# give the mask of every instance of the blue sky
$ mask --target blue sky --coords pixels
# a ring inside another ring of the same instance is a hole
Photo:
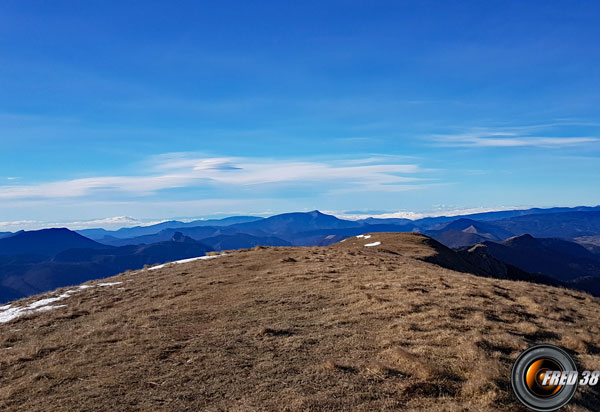
[[[0,231],[54,224],[110,226],[165,219],[260,214],[319,209],[346,216],[348,211],[431,214],[465,209],[482,210],[514,207],[592,205],[600,203],[600,20],[600,5],[593,1],[301,1],[138,2],[17,0],[0,2]]]

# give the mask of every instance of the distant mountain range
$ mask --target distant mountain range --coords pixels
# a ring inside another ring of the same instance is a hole
[[[461,218],[444,225],[442,229],[425,231],[426,233],[447,246],[455,248],[470,245],[488,240],[498,241],[513,236],[513,233],[506,230],[501,227],[485,221],[478,221],[471,219]]]
[[[600,254],[600,235],[598,236],[588,236],[578,237],[574,239],[576,242],[580,244],[593,253],[598,254]]]
[[[213,248],[176,232],[169,241],[143,245],[133,245],[118,247],[102,245],[66,229],[46,229],[48,230],[28,232],[9,238],[1,239],[3,248],[0,252],[0,302],[22,297],[68,285],[77,284],[91,279],[100,278],[120,273],[132,269],[138,269],[144,266],[204,255]],[[23,242],[23,238],[29,240],[29,244]],[[6,250],[18,253],[6,254]]]
[[[600,276],[600,256],[592,253],[582,246],[576,243],[554,238],[535,238],[528,234],[510,238],[501,242],[485,241],[467,249],[467,253],[485,254],[505,263],[512,265],[530,273],[543,274],[562,281],[571,281],[579,277],[592,276]]]
[[[115,231],[110,231],[103,229],[84,229],[77,232],[82,235],[92,239],[100,241],[104,238],[116,238],[121,239],[137,237],[154,234],[166,229],[175,229],[192,227],[211,226],[226,226],[238,223],[252,222],[264,218],[249,216],[234,216],[229,218],[219,219],[197,220],[192,222],[168,221],[157,224],[145,226],[139,226],[119,229]]]
[[[598,235],[600,232],[600,211],[589,211],[583,212],[573,212],[553,213],[519,216],[508,219],[504,219],[491,222],[495,225],[502,228],[515,235],[526,233],[536,237],[555,237],[567,239],[572,239],[577,237]]]
[[[77,233],[64,228],[58,229],[45,229],[37,231],[25,231],[0,239],[0,255],[10,255],[29,254],[47,256],[52,256],[63,250],[74,248],[103,248],[105,245],[100,244]]]
[[[533,215],[551,214],[558,213],[600,211],[600,206],[589,207],[585,206],[569,208],[565,207],[545,208],[547,209],[535,208],[516,210],[499,211],[491,212],[486,212],[456,216],[450,216],[430,217],[417,220],[412,222],[426,229],[437,229],[435,228],[460,218],[465,218],[480,221],[494,221],[514,218],[522,216]]]
[[[424,232],[450,247],[458,247],[471,245],[480,241],[488,240],[499,241],[523,234],[529,234],[535,237],[550,238],[558,238],[577,241],[580,237],[592,237],[600,234],[600,211],[592,210],[584,211],[554,213],[531,214],[496,220],[479,221],[461,218],[446,224],[435,230],[425,230]]]
[[[578,207],[571,208],[535,209],[482,213],[463,216],[426,218],[412,221],[407,219],[379,219],[345,220],[316,211],[301,213],[287,213],[265,218],[246,216],[190,222],[169,221],[158,224],[109,231],[102,229],[88,229],[75,232],[65,229],[50,229],[12,233],[0,232],[0,302],[55,288],[140,268],[147,264],[156,264],[203,255],[209,251],[248,248],[256,246],[326,246],[360,234],[382,232],[420,232],[459,252],[469,265],[475,266],[484,274],[538,281],[542,283],[562,282],[567,286],[595,290],[600,271],[600,207]]]
[[[267,245],[272,246],[291,246],[291,243],[276,237],[262,237],[254,236],[242,233],[238,233],[234,235],[227,235],[223,234],[202,239],[202,243],[217,251],[239,249],[248,248]]]

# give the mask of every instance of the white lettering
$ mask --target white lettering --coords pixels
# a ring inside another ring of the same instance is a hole
[[[562,372],[561,374],[560,381],[560,385],[566,385],[568,377],[568,374],[566,372]]]
[[[553,374],[549,384],[555,386],[559,384],[559,380],[561,376],[561,372],[559,371],[553,371],[549,373]]]
[[[544,373],[544,377],[542,382],[542,386],[544,386],[548,385],[548,381],[551,379],[553,374],[549,371],[548,371]]]

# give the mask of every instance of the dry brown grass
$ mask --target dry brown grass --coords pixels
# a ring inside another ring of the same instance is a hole
[[[521,282],[483,278],[449,270],[421,260],[437,256],[436,245],[418,234],[374,234],[368,241],[353,238],[327,248],[263,248],[234,252],[220,258],[119,275],[111,279],[124,282],[117,286],[87,289],[60,302],[68,307],[24,317],[0,326],[0,409],[14,411],[200,411],[524,411],[511,394],[509,383],[510,366],[520,351],[535,343],[555,343],[570,349],[582,368],[600,369],[600,301],[582,293]],[[595,411],[600,401],[597,391],[580,391],[566,411]],[[381,240],[382,246],[367,248],[363,244]]]

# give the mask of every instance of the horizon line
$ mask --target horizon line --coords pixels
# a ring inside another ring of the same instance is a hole
[[[267,218],[284,214],[295,213],[306,213],[317,212],[344,220],[357,221],[371,218],[376,219],[403,219],[411,221],[416,221],[427,218],[449,217],[447,218],[499,212],[523,211],[535,209],[544,210],[555,209],[600,208],[600,204],[594,205],[559,206],[515,206],[511,207],[505,206],[450,209],[426,212],[402,211],[391,212],[387,211],[349,211],[334,211],[317,209],[276,213],[268,212],[221,214],[217,214],[200,217],[177,217],[161,219],[141,219],[128,216],[121,216],[66,222],[57,222],[25,220],[0,222],[0,232],[9,233],[15,233],[23,231],[30,231],[65,228],[73,231],[98,230],[115,231],[121,229],[139,227],[148,227],[168,222],[176,222],[189,223],[197,221],[222,220],[237,217],[248,217]]]

